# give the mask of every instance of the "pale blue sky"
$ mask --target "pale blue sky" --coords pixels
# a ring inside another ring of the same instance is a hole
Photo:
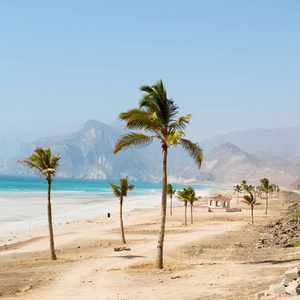
[[[0,135],[7,131],[45,130],[45,137],[50,128],[76,123],[82,124],[89,119],[95,119],[109,124],[115,121],[120,112],[136,107],[142,94],[138,89],[143,84],[150,85],[162,77],[169,96],[180,106],[180,114],[193,113],[193,118],[187,136],[197,141],[209,137],[241,129],[260,128],[300,127],[299,109],[300,103],[300,1],[270,0],[144,1],[128,1],[54,0],[48,1],[0,0]]]

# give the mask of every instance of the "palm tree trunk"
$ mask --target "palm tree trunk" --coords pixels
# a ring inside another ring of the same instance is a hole
[[[170,196],[170,201],[171,199],[170,204],[170,215],[172,215],[172,196]]]
[[[187,226],[187,203],[185,200],[185,226]]]
[[[191,202],[191,224],[193,224],[193,205]]]
[[[162,186],[162,194],[161,215],[161,227],[159,231],[157,249],[157,256],[155,264],[155,268],[159,269],[163,269],[163,255],[164,237],[165,233],[166,213],[166,206],[167,200],[166,202],[167,192],[167,153],[168,149],[167,146],[163,146],[163,165]]]
[[[122,214],[123,196],[121,196],[120,199],[120,219],[121,235],[122,243],[125,244],[126,244],[125,236],[124,231],[123,223]]]
[[[238,204],[239,196],[239,192],[237,192],[237,206]]]
[[[268,206],[268,193],[266,193],[266,206],[265,213],[267,216]]]
[[[253,211],[254,208],[252,204],[251,208],[251,212],[252,224],[254,224]]]
[[[48,183],[48,203],[47,207],[48,217],[48,223],[50,242],[50,250],[51,260],[57,260],[56,253],[55,255],[54,241],[53,228],[52,223],[52,219],[51,202],[51,179],[47,179]]]

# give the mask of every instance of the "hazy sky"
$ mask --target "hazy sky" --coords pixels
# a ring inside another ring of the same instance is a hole
[[[162,77],[169,96],[180,106],[180,114],[193,113],[193,118],[187,136],[197,140],[241,129],[258,128],[300,127],[299,109],[300,103],[300,0],[243,0],[129,1],[53,0],[49,1],[0,0],[0,134],[11,131],[44,130],[47,137],[48,128],[63,128],[68,124],[82,124],[91,118],[110,124],[115,121],[120,112],[136,107],[141,97],[140,86],[153,84]]]

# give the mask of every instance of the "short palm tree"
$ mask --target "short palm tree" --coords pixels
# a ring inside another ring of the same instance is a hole
[[[188,190],[189,191],[188,200],[189,201],[191,208],[191,224],[193,224],[193,206],[195,201],[197,201],[202,197],[196,197],[196,195],[195,190],[191,187],[189,185]]]
[[[187,225],[187,204],[189,200],[188,201],[189,193],[189,192],[186,187],[185,189],[184,187],[183,191],[178,191],[177,194],[178,196],[177,197],[180,201],[184,202],[185,212],[184,217],[185,215],[184,219],[184,223],[186,227]]]
[[[244,196],[244,200],[241,200],[245,203],[251,206],[251,214],[252,224],[254,224],[254,220],[253,213],[255,204],[256,205],[260,205],[262,204],[255,201],[257,201],[255,197],[253,195],[251,191],[250,194],[251,195],[246,195]]]
[[[172,146],[181,145],[195,161],[199,168],[201,167],[202,157],[202,149],[196,144],[184,138],[185,134],[183,130],[189,122],[191,117],[190,114],[177,118],[178,111],[178,107],[172,100],[167,98],[167,93],[164,87],[162,79],[152,86],[143,86],[139,89],[145,93],[139,104],[139,108],[129,110],[120,114],[119,118],[127,122],[125,128],[141,131],[139,133],[131,132],[121,137],[117,142],[114,151],[116,153],[123,149],[147,146],[155,139],[159,140],[161,145],[163,157],[162,191],[161,214],[161,226],[160,226],[155,267],[159,269],[163,269],[163,253],[166,217],[167,189],[167,161],[168,149]]]
[[[273,191],[273,185],[269,183],[269,179],[268,178],[264,178],[260,180],[261,184],[260,189],[261,191],[265,192],[266,196],[266,205],[265,214],[267,214],[268,208],[268,197],[269,193]]]
[[[246,180],[242,180],[242,181],[241,185],[244,192],[244,196],[245,194],[245,193],[247,186]]]
[[[54,177],[57,171],[56,170],[58,166],[58,162],[60,159],[60,155],[52,155],[50,148],[44,150],[44,149],[38,147],[34,150],[35,154],[33,154],[28,158],[19,160],[18,163],[22,163],[35,171],[37,175],[41,177],[46,176],[46,180],[48,184],[48,202],[47,206],[48,218],[48,222],[50,242],[50,252],[52,260],[57,260],[56,253],[55,255],[54,241],[52,221],[51,198],[51,187],[52,177]]]
[[[234,185],[234,190],[237,194],[237,205],[238,203],[239,198],[239,194],[242,190],[242,186],[238,185],[236,185],[235,187]]]
[[[176,192],[176,188],[175,190],[171,184],[168,184],[167,187],[167,194],[170,198],[170,215],[172,215],[172,200],[173,196]]]
[[[115,184],[111,183],[110,182],[110,186],[115,196],[119,198],[120,200],[120,219],[121,235],[122,243],[126,244],[125,236],[124,231],[123,221],[122,214],[123,201],[123,197],[127,196],[128,189],[129,190],[135,189],[133,188],[136,186],[132,185],[128,185],[128,179],[120,178],[120,186],[116,186]]]

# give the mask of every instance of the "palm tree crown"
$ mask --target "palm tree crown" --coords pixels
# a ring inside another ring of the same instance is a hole
[[[140,132],[138,133],[132,132],[121,137],[115,146],[114,153],[118,152],[124,148],[130,148],[146,146],[149,145],[155,137],[160,140],[162,148],[167,148],[171,146],[180,144],[194,159],[199,167],[200,169],[203,156],[202,153],[202,149],[195,143],[183,138],[185,134],[182,130],[186,127],[190,120],[191,116],[190,114],[175,119],[178,113],[178,106],[174,104],[173,100],[169,100],[161,79],[156,85],[151,86],[141,86],[141,91],[146,92],[139,104],[139,109],[132,109],[119,115],[120,119],[127,121],[125,128],[142,130],[146,132],[151,132],[153,135],[147,135]]]
[[[50,179],[55,176],[56,170],[59,165],[58,162],[60,160],[60,156],[58,155],[52,155],[51,152],[50,148],[46,149],[40,148],[38,147],[34,150],[35,154],[33,154],[28,158],[17,161],[26,165],[37,173],[37,175],[41,177],[46,176],[46,180]]]

